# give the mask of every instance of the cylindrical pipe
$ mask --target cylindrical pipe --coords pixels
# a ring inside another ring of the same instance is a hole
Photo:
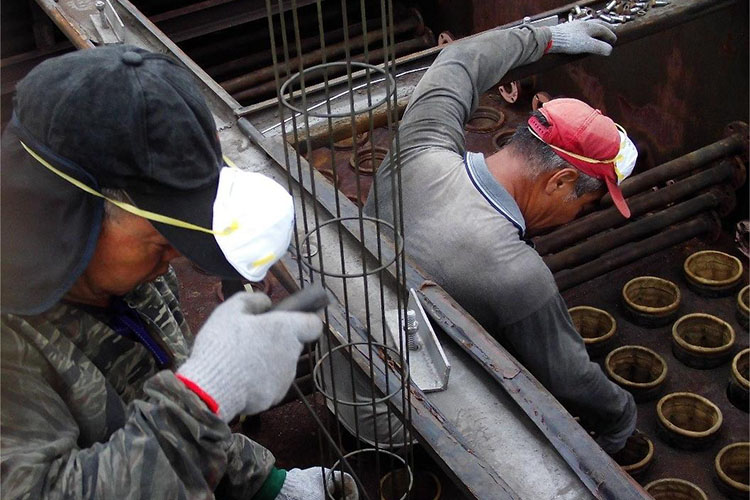
[[[330,140],[334,142],[348,138],[352,136],[352,121],[350,117],[337,119],[329,126],[327,120],[319,124],[309,128],[309,140],[304,130],[298,131],[296,145],[293,131],[287,131],[287,140],[292,144],[303,154],[308,153],[308,139],[309,141],[309,152],[328,144]],[[382,105],[372,111],[372,128],[377,128],[388,125],[388,110],[390,109],[393,123],[397,122],[402,116],[409,101],[410,96],[403,96],[398,98],[395,107],[391,101],[388,106]],[[357,115],[354,120],[354,125],[357,134],[370,130],[370,113],[362,113]]]
[[[324,49],[318,49],[294,58],[285,63],[280,61],[280,65],[285,65],[295,71],[300,66],[305,67],[320,63],[325,55],[326,60],[333,60],[346,53],[347,49],[351,51],[359,51],[363,49],[365,42],[365,34],[346,40],[328,46]],[[275,69],[273,65],[219,83],[227,92],[233,93],[274,79]],[[418,19],[411,17],[394,25],[394,34],[399,34],[416,30],[420,24]],[[383,39],[384,31],[378,30],[367,33],[367,44],[375,43]]]
[[[738,164],[726,158],[716,165],[655,192],[642,193],[628,200],[628,204],[634,217],[667,205],[708,187],[721,183],[732,176]],[[599,211],[565,225],[546,235],[540,237],[535,240],[535,246],[539,255],[546,255],[571,245],[601,231],[620,225],[626,222],[615,206]]]
[[[262,25],[248,32],[229,37],[223,37],[219,40],[213,41],[209,44],[205,43],[190,48],[189,53],[196,62],[209,61],[224,57],[228,51],[240,47],[251,48],[254,44],[258,44],[262,47],[268,46],[270,39],[267,23],[262,23]],[[339,9],[323,10],[324,26],[340,23],[341,14]],[[302,30],[312,27],[317,30],[318,22],[317,17],[311,17],[307,23],[307,17],[302,16],[300,20]],[[286,23],[286,33],[289,40],[294,40],[294,26],[290,23]],[[276,25],[274,32],[278,45],[282,43],[282,33],[280,27]],[[306,22],[308,26],[304,27]]]
[[[254,52],[250,55],[227,61],[214,66],[208,67],[206,71],[215,79],[233,71],[256,67],[261,64],[265,63],[270,65],[271,61],[271,55],[269,51],[263,50]],[[303,54],[309,51],[320,47],[320,40],[319,36],[311,36],[300,41],[301,49]],[[341,41],[344,37],[345,30],[343,28],[325,32],[325,39],[326,44],[333,44]],[[362,22],[348,27],[349,36],[356,36],[362,34]],[[296,44],[292,41],[290,44],[290,56],[296,56]],[[376,20],[371,20],[366,23],[369,25],[375,25]],[[235,46],[242,46],[238,42]]]
[[[696,169],[704,167],[717,160],[741,152],[746,146],[746,142],[740,133],[736,133],[716,142],[677,158],[652,168],[622,182],[621,188],[624,196],[628,197],[647,190],[652,187],[687,174]],[[611,195],[607,194],[601,199],[601,204],[608,206],[612,205]]]
[[[434,44],[434,36],[428,31],[423,36],[395,44],[395,46],[389,47],[389,51],[395,51],[396,55],[417,51]],[[250,99],[254,99],[270,95],[276,91],[276,85],[275,81],[270,81],[257,86],[240,91],[231,96],[238,101]],[[376,64],[384,58],[384,49],[379,49],[368,52],[368,58],[371,63]],[[328,73],[329,79],[342,73],[346,73],[346,69],[342,66],[329,69]],[[351,62],[364,62],[365,58],[364,54],[351,58]]]
[[[631,243],[613,250],[597,259],[572,269],[567,269],[555,274],[555,280],[560,291],[565,290],[646,256],[688,240],[694,237],[717,230],[720,224],[718,220],[713,214],[706,213],[674,226],[656,235],[635,243]]]
[[[556,254],[549,255],[543,259],[553,273],[578,265],[600,255],[604,252],[644,237],[678,222],[717,206],[722,202],[722,192],[718,190],[713,190],[636,221],[622,227],[598,234],[578,245],[566,249]]]

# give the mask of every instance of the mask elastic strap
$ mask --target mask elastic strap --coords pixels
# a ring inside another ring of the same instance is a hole
[[[209,229],[184,221],[141,209],[131,204],[114,200],[107,197],[93,189],[87,185],[57,169],[28,147],[23,141],[19,141],[24,149],[37,161],[51,171],[85,192],[105,200],[125,211],[144,218],[153,221],[168,225],[215,235],[224,236],[230,234],[238,228],[238,222],[234,220],[230,226],[221,231],[217,231]]]
[[[555,150],[563,153],[576,159],[589,163],[604,164],[609,163],[613,163],[617,160],[617,156],[611,159],[605,160],[598,160],[587,157],[570,152],[564,149],[548,143],[546,142],[529,126],[528,129],[535,137],[547,145],[551,148]]]

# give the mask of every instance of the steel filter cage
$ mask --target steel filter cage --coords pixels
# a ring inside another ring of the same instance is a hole
[[[312,66],[294,74],[283,83],[279,90],[279,99],[283,106],[296,113],[310,117],[323,118],[345,118],[371,111],[388,102],[395,93],[396,85],[395,80],[391,74],[383,68],[371,64],[359,62],[336,61]],[[369,70],[382,75],[384,79],[388,81],[386,87],[387,91],[384,97],[373,102],[368,106],[359,110],[352,109],[347,112],[314,112],[312,107],[305,110],[298,108],[291,103],[287,95],[290,85],[299,80],[305,75],[317,71],[329,68],[342,66],[348,68],[355,67],[365,70]]]
[[[392,259],[381,265],[370,270],[359,273],[339,273],[321,270],[305,259],[301,257],[300,262],[308,269],[328,277],[348,279],[349,278],[363,278],[366,276],[378,273],[386,269],[397,261],[403,251],[403,240],[401,236],[392,224],[382,219],[364,216],[360,217],[351,216],[349,217],[340,217],[332,218],[318,225],[305,234],[299,243],[306,244],[311,236],[325,226],[337,222],[342,222],[348,220],[357,221],[362,220],[384,225],[392,230],[395,237],[395,251]]]
[[[402,359],[401,353],[395,349],[384,344],[375,342],[348,342],[331,349],[320,357],[313,369],[313,382],[317,390],[328,400],[345,406],[357,407],[370,406],[385,402],[397,395],[408,384],[409,376],[409,369],[405,359]],[[387,352],[391,352],[391,359],[397,359],[402,361],[401,372],[401,383],[391,392],[379,398],[373,398],[366,401],[351,401],[343,400],[332,395],[325,391],[321,382],[321,368],[325,360],[334,353],[345,348],[352,348],[358,346],[367,346],[374,349],[382,349]]]
[[[350,452],[342,456],[342,458],[347,460],[353,456],[355,456],[366,453],[378,453],[387,455],[392,458],[397,460],[407,470],[409,479],[407,490],[398,500],[405,500],[411,491],[414,480],[413,472],[407,463],[405,459],[394,453],[380,448],[372,448],[364,448]],[[327,473],[325,479],[327,485],[335,472],[340,465],[342,459],[338,459],[333,465]],[[331,492],[326,487],[326,497],[331,500],[338,500],[333,497]]]

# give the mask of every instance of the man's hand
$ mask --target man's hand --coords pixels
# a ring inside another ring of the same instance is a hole
[[[325,476],[328,482],[326,488],[333,498],[341,498],[345,500],[359,500],[358,492],[355,481],[349,474],[336,471],[332,474],[330,470],[316,467],[305,469],[293,469],[289,471],[276,500],[324,500],[328,498],[323,485]]]
[[[238,293],[216,308],[197,335],[190,357],[177,371],[178,376],[207,403],[212,399],[218,406],[218,415],[227,423],[238,414],[256,414],[267,409],[284,397],[294,379],[297,361],[304,344],[316,340],[322,332],[322,323],[315,314],[296,312],[266,312],[271,306],[270,299],[261,293]]]
[[[576,20],[549,27],[552,34],[551,41],[551,46],[547,52],[552,53],[559,53],[572,54],[589,53],[607,56],[612,52],[612,46],[616,41],[617,37],[610,27],[606,23],[599,21],[588,21]]]

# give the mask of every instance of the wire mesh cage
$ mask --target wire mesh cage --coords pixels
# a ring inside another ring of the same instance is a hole
[[[321,463],[333,471],[320,473],[329,477],[342,471],[353,475],[361,498],[409,498],[411,489],[413,462],[409,376],[409,351],[406,336],[407,301],[400,203],[401,186],[397,125],[399,107],[394,76],[399,34],[413,27],[413,20],[395,24],[393,2],[341,2],[331,9],[332,2],[317,1],[313,8],[266,0],[266,13],[279,120],[279,132],[294,148],[284,148],[284,160],[290,192],[298,182],[305,187],[295,199],[296,217],[291,263],[302,286],[319,282],[334,293],[339,302],[325,310],[325,335],[309,355],[316,393],[311,397],[298,394],[318,422]],[[340,185],[341,181],[332,155],[323,169],[303,169],[303,154],[326,142],[329,149],[351,149],[350,166],[355,174],[351,200],[338,189],[326,188],[332,210],[321,210],[319,202],[324,184]],[[365,212],[368,195],[377,197],[379,177],[374,174],[382,160],[388,162],[396,173],[388,178],[390,193],[394,193],[392,213]],[[390,148],[376,143],[377,127],[385,122]],[[394,471],[405,475],[407,481],[382,483],[379,479]],[[328,489],[328,498],[347,498],[347,492]],[[329,44],[331,32],[337,32],[343,41]],[[327,407],[322,421],[315,406]],[[327,180],[318,170],[330,173]],[[396,320],[389,323],[389,312]]]

